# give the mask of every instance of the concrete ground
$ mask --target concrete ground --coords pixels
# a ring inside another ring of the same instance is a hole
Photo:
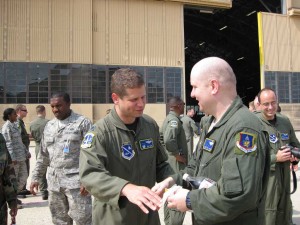
[[[17,224],[26,225],[39,225],[41,224],[46,225],[50,225],[52,224],[50,212],[48,206],[48,201],[43,201],[40,193],[36,196],[27,196],[27,198],[21,199],[23,203],[24,208],[19,210],[16,220]],[[298,190],[292,195],[293,209],[293,220],[294,224],[300,225],[300,169],[298,172],[297,170]],[[31,162],[31,171],[34,167],[35,163],[34,146],[30,146],[30,151],[32,155]],[[191,214],[187,212],[183,225],[192,225],[191,218]],[[164,225],[163,218],[163,208],[159,212],[161,220],[161,225]],[[28,185],[30,185],[30,176],[28,180]],[[300,132],[298,139],[300,138]]]

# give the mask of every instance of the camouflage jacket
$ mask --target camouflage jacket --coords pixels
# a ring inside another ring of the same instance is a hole
[[[80,187],[79,174],[79,164],[80,146],[86,132],[91,128],[92,124],[90,120],[83,116],[75,113],[72,111],[71,115],[64,120],[59,120],[55,118],[49,121],[46,125],[42,136],[40,152],[37,159],[36,166],[33,172],[32,181],[37,182],[47,170],[48,180],[48,190],[59,191],[60,187],[64,188],[73,189]]]
[[[0,209],[6,202],[8,203],[10,208],[16,208],[17,204],[16,200],[17,198],[17,182],[10,155],[9,154],[7,150],[5,140],[2,135],[1,133],[0,136],[0,177],[1,175],[0,182]]]
[[[27,149],[29,149],[30,141],[29,136],[25,127],[24,121],[22,119],[18,118],[16,122],[19,130],[20,131],[23,144],[25,145]]]
[[[23,161],[26,159],[26,155],[28,151],[28,150],[24,144],[23,144],[20,132],[19,131],[16,123],[11,123],[8,119],[3,126],[2,129],[2,133],[5,139],[7,148],[10,154],[12,161]]]

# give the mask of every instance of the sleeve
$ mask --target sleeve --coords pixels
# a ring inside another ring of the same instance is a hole
[[[32,173],[32,179],[31,177],[32,182],[38,182],[46,172],[47,170],[47,168],[50,164],[50,159],[48,150],[46,146],[44,135],[44,133],[42,136],[40,148],[40,152],[39,152],[35,167]]]
[[[300,148],[300,144],[298,139],[297,138],[293,127],[289,119],[288,119],[290,127],[290,145],[294,147]]]
[[[94,197],[98,199],[102,202],[105,202],[113,207],[118,209],[119,207],[118,203],[120,196],[121,191],[125,185],[129,183],[128,181],[123,179],[116,176],[112,176],[106,168],[108,162],[108,158],[106,152],[106,145],[104,137],[103,139],[103,134],[90,131],[86,134],[81,147],[79,165],[79,170],[80,180],[83,185]]]
[[[178,133],[179,132],[178,129],[179,124],[177,124],[181,121],[179,121],[175,119],[169,121],[167,126],[163,135],[164,141],[167,151],[175,155],[179,154],[180,150],[178,147],[177,139]]]
[[[3,187],[5,195],[5,198],[9,206],[9,208],[16,208],[17,206],[17,182],[13,165],[10,156],[8,152],[5,148],[5,151],[7,151],[7,161],[4,172]]]
[[[4,139],[5,139],[7,148],[12,160],[15,161],[16,159],[16,158],[13,147],[12,136],[11,132],[8,127],[4,127],[6,128],[2,130],[3,134],[2,132]]]
[[[206,189],[192,190],[190,195],[192,207],[196,221],[200,224],[215,224],[232,220],[244,212],[258,209],[257,205],[262,196],[264,171],[270,167],[265,165],[266,155],[266,139],[264,133],[245,128],[237,132],[230,134],[227,141],[224,142],[222,152],[223,156],[222,157],[221,174],[219,180],[217,180],[217,185]],[[251,134],[255,143],[250,153],[246,153],[242,150],[243,146],[238,147],[240,132]]]

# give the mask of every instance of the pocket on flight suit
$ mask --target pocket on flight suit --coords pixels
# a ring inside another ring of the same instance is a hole
[[[222,177],[223,191],[224,195],[229,197],[233,197],[239,195],[243,191],[240,173],[239,170],[237,163],[237,159],[236,158],[232,158],[223,161],[222,173]]]

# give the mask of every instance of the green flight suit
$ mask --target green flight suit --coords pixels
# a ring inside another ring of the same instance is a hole
[[[281,147],[287,144],[291,145],[291,146],[300,148],[300,144],[295,134],[294,130],[290,121],[287,117],[278,113],[275,116],[275,123],[271,123],[263,117],[263,113],[259,112],[255,114],[263,121],[263,122],[268,132],[271,149],[270,153],[271,159],[270,175],[268,185],[266,197],[265,208],[265,219],[266,225],[290,225],[292,220],[291,216],[292,214],[292,207],[290,199],[290,162],[276,162],[276,155],[280,147]]]
[[[154,186],[156,181],[159,182],[175,173],[167,162],[167,155],[163,147],[160,142],[159,129],[155,121],[147,115],[138,118],[136,132],[129,130],[119,117],[113,108],[110,113],[96,123],[86,135],[81,145],[80,164],[80,179],[82,183],[90,193],[94,196],[93,211],[93,224],[97,225],[102,224],[116,225],[120,224],[125,225],[156,225],[160,224],[159,216],[157,211],[149,210],[149,214],[146,214],[137,206],[128,201],[126,197],[120,195],[121,191],[126,184],[130,183],[151,188]]]
[[[6,147],[6,143],[4,138],[1,133],[0,136],[0,225],[7,225],[7,202],[8,204],[10,209],[18,207],[17,206],[17,182],[15,174],[10,155]]]
[[[44,129],[46,125],[49,120],[41,117],[38,117],[38,118],[30,123],[30,130],[32,137],[34,140],[36,145],[35,148],[36,159],[37,159],[40,149],[40,144],[42,137]],[[39,186],[40,190],[45,196],[48,195],[48,191],[47,190],[48,186],[47,184],[46,173],[45,173],[39,182]]]
[[[194,144],[194,135],[197,134],[198,134],[198,128],[194,120],[190,117],[186,115],[182,115],[180,119],[182,121],[182,125],[185,133],[187,143],[188,153],[188,159],[189,161],[193,154]]]
[[[267,183],[269,167],[269,160],[267,135],[262,124],[259,119],[244,106],[240,98],[237,96],[231,105],[220,119],[210,131],[208,131],[210,126],[214,119],[213,115],[209,117],[203,127],[197,149],[191,161],[184,171],[180,174],[173,176],[177,183],[183,185],[182,175],[187,172],[190,176],[211,178],[217,184],[209,188],[198,189],[190,191],[190,198],[193,211],[194,221],[193,225],[255,225],[260,224],[258,213],[264,213],[257,210],[263,202],[263,197]]]
[[[188,148],[185,133],[182,122],[179,117],[174,111],[170,111],[165,119],[161,128],[161,132],[163,136],[163,140],[164,144],[169,156],[168,161],[175,172],[177,173],[185,168],[187,165],[176,160],[175,155],[180,154],[188,160],[189,156]],[[164,208],[164,219],[165,225],[182,225],[185,215],[185,213],[178,211],[174,209],[168,209],[166,201]]]

